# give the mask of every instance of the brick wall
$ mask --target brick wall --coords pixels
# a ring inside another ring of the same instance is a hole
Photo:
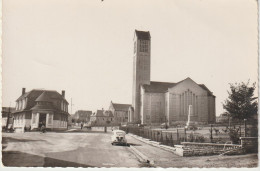
[[[176,150],[178,155],[183,156],[199,156],[212,155],[221,154],[225,152],[230,151],[234,149],[239,149],[232,153],[239,154],[243,153],[242,147],[241,145],[227,144],[220,144],[206,143],[202,143],[184,142],[180,143],[183,145],[179,146],[178,146]]]
[[[258,137],[240,137],[241,141],[241,144],[243,148],[244,148],[247,153],[258,153]]]

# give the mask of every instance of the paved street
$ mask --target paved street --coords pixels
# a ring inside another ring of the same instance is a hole
[[[23,133],[3,133],[3,164],[6,166],[45,166],[80,167],[139,167],[139,163],[136,157],[132,153],[128,147],[122,146],[112,146],[110,140],[111,132],[105,133],[100,130],[100,132],[76,133],[59,133],[49,132],[42,134],[38,132]]]
[[[112,146],[110,141],[111,133],[110,128],[108,133],[104,133],[102,129],[89,131],[85,130],[74,130],[74,132],[62,133],[48,132],[44,134],[38,132],[14,133],[3,133],[3,158],[2,158],[4,166],[23,166],[64,167],[144,167],[152,165],[141,164],[131,151],[129,147],[121,146]],[[258,162],[257,154],[252,154],[232,156],[212,156],[190,157],[181,157],[157,147],[152,146],[140,141],[129,135],[127,135],[128,142],[144,155],[148,157],[150,161],[154,161],[153,167],[235,167],[256,167]]]

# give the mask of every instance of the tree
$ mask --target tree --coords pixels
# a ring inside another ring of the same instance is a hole
[[[254,92],[256,88],[256,83],[253,83],[251,87],[249,84],[249,81],[246,83],[243,82],[241,83],[230,84],[230,91],[228,91],[228,97],[225,101],[223,105],[223,107],[228,113],[232,118],[237,119],[241,122],[244,119],[248,119],[252,117],[253,115],[257,114],[258,108],[257,97],[254,97]]]

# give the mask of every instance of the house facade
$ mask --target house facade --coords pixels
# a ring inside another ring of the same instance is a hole
[[[9,123],[9,124],[13,124],[13,114],[12,114],[15,110],[15,108],[11,107],[2,107],[2,112],[1,110],[2,116],[2,127],[6,126],[7,124],[7,119]],[[9,121],[8,119],[9,116]]]
[[[92,115],[92,111],[82,110],[78,110],[78,112],[77,110],[73,116],[73,120],[74,118],[75,122],[79,122],[88,123],[90,120],[90,116]]]
[[[129,104],[124,104],[114,103],[111,101],[109,108],[109,109],[112,113],[114,117],[114,123],[118,125],[119,125],[124,122],[128,122],[128,111],[130,106],[131,108],[131,105]]]
[[[46,128],[51,130],[60,129],[67,129],[67,125],[69,113],[68,112],[68,104],[69,104],[65,98],[65,90],[60,95],[57,91],[47,90],[40,90],[34,89],[28,92],[25,91],[25,88],[22,89],[22,94],[16,101],[16,108],[13,114],[14,120],[14,129],[18,129],[31,128],[32,130],[40,128],[43,123]]]
[[[93,113],[90,117],[90,122],[91,126],[111,126],[115,125],[114,120],[114,118],[112,112],[109,110],[97,110],[97,111]]]

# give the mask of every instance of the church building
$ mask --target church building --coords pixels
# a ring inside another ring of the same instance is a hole
[[[211,91],[203,84],[198,84],[190,78],[185,79],[176,83],[168,82],[160,82],[150,81],[151,59],[151,37],[149,32],[135,30],[134,39],[133,71],[132,107],[129,108],[128,115],[128,121],[145,124],[158,124],[166,122],[170,125],[179,122],[187,122],[189,114],[190,118],[190,121],[196,123],[215,123],[216,116],[215,113],[215,97]]]

